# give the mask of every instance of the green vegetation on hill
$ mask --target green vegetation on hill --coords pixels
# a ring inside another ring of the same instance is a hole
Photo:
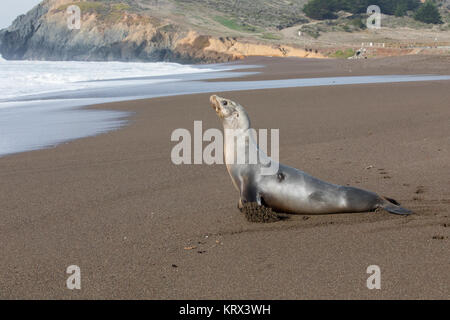
[[[307,0],[279,0],[275,1],[271,0],[172,0],[179,6],[188,8],[193,7],[203,10],[203,9],[214,12],[218,12],[232,20],[232,23],[227,23],[233,28],[241,29],[239,26],[255,26],[265,28],[274,28],[280,30],[298,24],[308,22],[304,15],[302,9]]]
[[[355,51],[352,49],[347,49],[343,51],[342,50],[338,50],[332,54],[331,53],[330,57],[335,58],[344,58],[346,59],[355,55]]]
[[[422,22],[430,24],[439,24],[443,23],[441,16],[435,4],[430,1],[428,1],[418,9],[414,16],[414,20],[415,19]]]
[[[311,0],[304,6],[304,11],[308,17],[316,19],[331,19],[336,18],[336,12],[341,10],[353,13],[366,13],[367,8],[371,5],[378,5],[380,8],[383,14],[402,16],[406,14],[408,10],[416,10],[420,5],[420,0]]]
[[[139,24],[140,23],[145,23],[153,19],[152,17],[144,14],[143,9],[140,5],[147,0],[96,0],[92,1],[72,2],[59,6],[55,11],[65,11],[69,6],[74,5],[78,6],[80,9],[82,14],[95,14],[98,20],[110,24],[114,24],[121,21],[126,13],[134,13],[139,15],[139,19],[135,18],[132,23]],[[131,23],[129,20],[128,23]]]
[[[262,38],[268,40],[281,40],[282,38],[282,36],[270,33],[263,33],[261,37]]]
[[[337,5],[337,1],[333,0],[311,0],[305,5],[303,10],[307,16],[313,19],[323,20],[326,19],[333,19],[337,18],[336,12],[338,9]]]
[[[100,2],[88,1],[84,1],[86,2],[75,2],[62,5],[56,10],[60,11],[64,11],[70,6],[74,5],[78,6],[83,13],[102,13],[106,14],[108,11],[109,7],[107,4]]]
[[[126,3],[111,1],[106,3],[99,1],[86,1],[82,2],[75,2],[66,4],[58,7],[57,11],[65,11],[69,6],[73,5],[77,5],[80,9],[83,14],[94,14],[98,15],[101,20],[112,23],[119,21],[122,18],[123,14],[131,9],[130,5]]]
[[[320,20],[331,19],[337,19],[337,11],[346,11],[354,14],[361,13],[366,13],[367,8],[371,5],[377,5],[380,7],[382,14],[393,15],[400,17],[407,15],[408,11],[415,11],[414,19],[428,23],[443,23],[439,12],[435,4],[430,0],[428,0],[425,4],[421,4],[420,0],[311,0],[304,6],[304,11],[307,16],[311,18]]]
[[[230,19],[220,16],[216,16],[215,18],[214,16],[214,20],[226,27],[233,30],[245,32],[257,32],[258,30],[256,27],[249,25],[245,23],[239,23],[235,20],[234,19]]]

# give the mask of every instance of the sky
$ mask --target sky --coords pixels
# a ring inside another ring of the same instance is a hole
[[[8,27],[17,16],[21,14],[25,14],[27,12],[40,2],[42,0],[1,0],[0,3],[1,6],[0,11],[0,29]]]

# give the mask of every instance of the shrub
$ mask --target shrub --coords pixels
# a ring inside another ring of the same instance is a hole
[[[419,8],[414,16],[414,19],[425,23],[432,24],[439,24],[443,23],[442,20],[441,16],[435,4],[430,1],[427,1]]]
[[[311,0],[305,5],[303,10],[307,16],[313,19],[323,20],[324,19],[334,19],[338,16],[335,15],[336,7],[336,3],[339,1],[333,0]]]
[[[371,5],[378,5],[380,8],[383,14],[402,16],[406,14],[408,10],[416,10],[420,5],[420,0],[311,0],[304,6],[304,12],[308,17],[321,20],[326,19],[336,19],[336,12],[342,10],[350,12],[355,14],[360,13],[367,13],[367,8]]]
[[[346,49],[345,51],[339,50],[338,50],[330,55],[330,57],[335,58],[337,58],[346,59],[355,55],[355,51],[352,49]]]

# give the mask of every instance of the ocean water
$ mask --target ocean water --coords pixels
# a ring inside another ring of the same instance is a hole
[[[222,69],[217,66],[194,66],[171,63],[80,62],[15,61],[7,61],[0,57],[0,156],[51,147],[72,140],[95,135],[117,129],[126,124],[130,114],[126,112],[102,110],[90,110],[80,107],[100,103],[128,100],[127,88],[145,85],[145,92],[150,92],[154,85],[164,83],[174,84],[184,79],[214,73]],[[83,97],[77,99],[76,94],[83,93]]]
[[[177,80],[168,78],[156,80],[148,77],[165,76],[209,72],[214,71],[207,68],[200,68],[187,65],[183,65],[172,63],[137,63],[115,62],[58,62],[36,61],[7,61],[0,57],[0,100],[19,98],[27,95],[34,94],[52,93],[52,92],[81,90],[89,88],[98,88],[124,85],[124,81],[119,80],[132,77],[137,78],[142,78],[147,77],[145,80],[141,79],[140,83],[148,84],[165,81],[172,81]]]
[[[252,90],[322,86],[429,81],[450,81],[450,75],[401,75],[357,76],[254,81],[243,81],[238,79],[231,81],[218,81],[222,78],[236,78],[255,73],[247,71],[242,73],[237,69],[249,69],[264,66],[251,66],[237,63],[195,66],[170,63],[79,62],[6,61],[0,58],[0,156],[51,147],[72,140],[104,133],[125,126],[130,115],[126,112],[89,109],[83,106],[104,103],[158,97],[202,93],[219,93],[229,91]],[[205,110],[210,110],[209,102],[205,100]],[[211,83],[206,80],[217,79]]]

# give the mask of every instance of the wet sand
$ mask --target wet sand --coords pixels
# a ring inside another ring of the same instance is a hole
[[[210,95],[204,94],[115,103],[93,107],[135,112],[128,127],[102,135],[78,140],[49,149],[24,153],[0,158],[0,241],[2,245],[0,263],[0,298],[71,299],[89,298],[138,299],[365,299],[450,298],[450,175],[450,81],[260,90],[219,94],[238,101],[248,109],[254,128],[280,128],[280,161],[330,182],[364,188],[395,199],[416,212],[415,216],[401,217],[382,212],[315,216],[293,216],[289,219],[269,224],[249,223],[236,207],[238,196],[223,165],[173,165],[170,159],[171,149],[176,143],[170,141],[172,130],[179,128],[193,129],[194,120],[203,120],[203,130],[222,127],[208,103]],[[255,58],[246,62],[269,64],[264,73],[248,79],[275,79],[292,77],[345,75],[349,70],[349,61]],[[378,60],[358,61],[350,65],[353,75],[438,73],[450,74],[449,58],[406,57]],[[71,291],[66,288],[66,268],[70,265],[80,265],[82,289]],[[381,269],[381,290],[368,290],[366,268],[377,264]]]

